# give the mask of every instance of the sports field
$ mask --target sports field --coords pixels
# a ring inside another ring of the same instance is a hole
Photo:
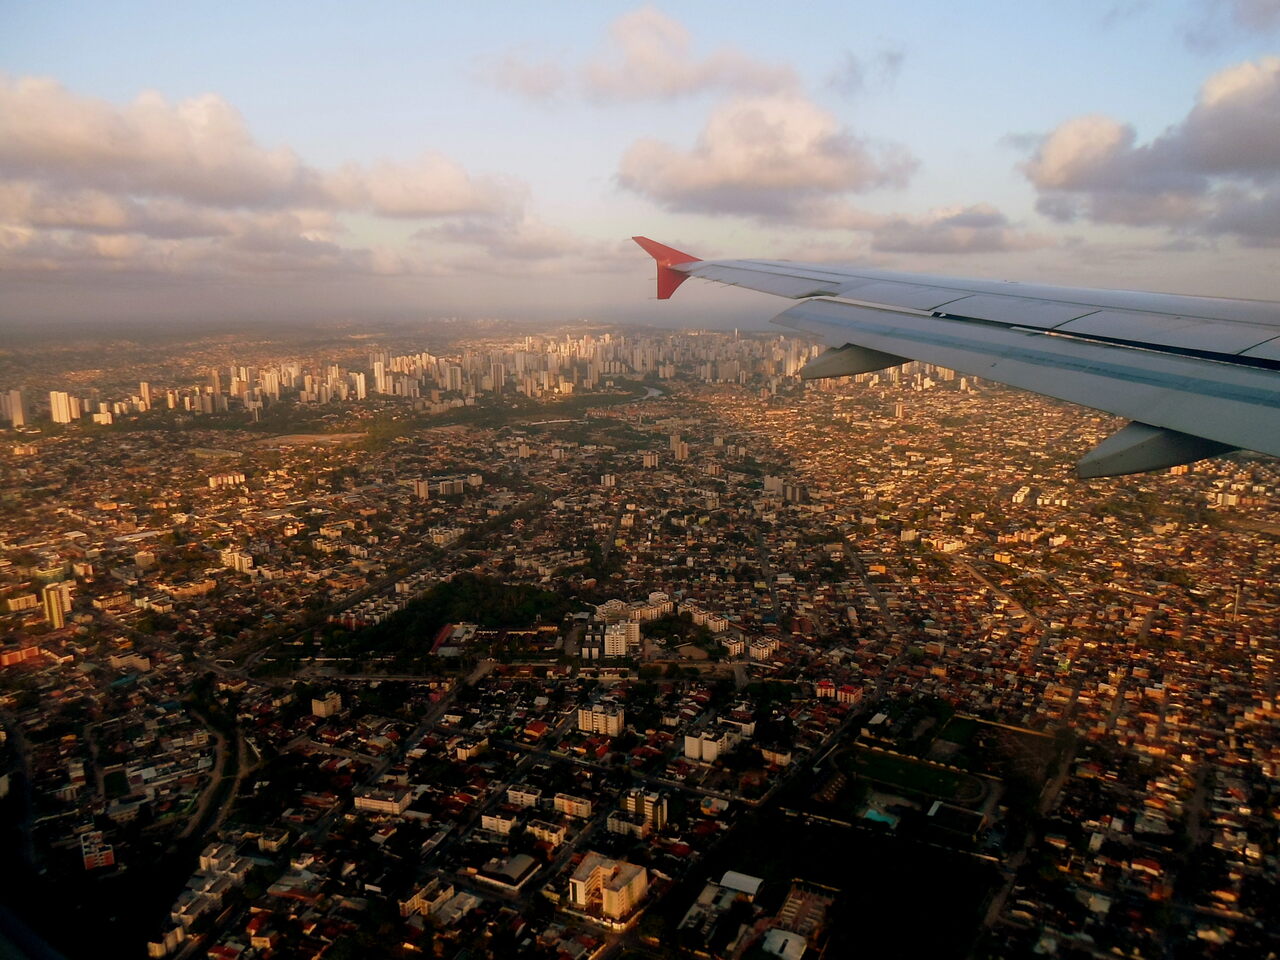
[[[840,766],[845,772],[895,788],[964,805],[976,804],[983,799],[987,791],[987,785],[982,779],[936,765],[878,750],[856,747],[839,757]]]

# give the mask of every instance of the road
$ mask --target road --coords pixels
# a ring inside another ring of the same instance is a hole
[[[901,632],[900,624],[877,585],[871,578],[856,549],[856,540],[851,536],[847,538],[849,562],[879,609],[883,620],[890,633],[896,635]]]
[[[201,714],[192,711],[209,729],[215,741],[215,759],[213,768],[210,772],[210,780],[202,792],[196,806],[186,826],[178,835],[179,839],[186,839],[196,828],[197,824],[202,823],[211,800],[225,778],[226,756],[226,739],[223,734],[213,729]]]
[[[779,616],[781,611],[776,585],[776,576],[773,569],[768,548],[763,531],[758,531],[756,544],[758,557],[761,569],[761,574],[770,592],[770,602],[775,618]]]

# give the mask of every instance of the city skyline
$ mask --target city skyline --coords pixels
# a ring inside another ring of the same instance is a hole
[[[146,5],[11,8],[0,48],[0,272],[0,323],[19,325],[49,320],[372,319],[452,315],[671,322],[650,303],[645,265],[624,238],[642,232],[705,255],[851,260],[895,269],[1280,300],[1274,268],[1280,152],[1272,134],[1280,107],[1279,8],[1270,0],[1175,4],[1094,3],[1079,11],[991,3],[976,16],[942,4],[838,6],[818,3],[798,13],[749,4],[729,19],[705,10],[603,3],[587,10],[383,5],[361,11]],[[757,327],[772,314],[762,297],[715,298],[689,291],[687,315]]]
[[[57,390],[24,398],[25,423],[4,431],[0,556],[0,841],[15,867],[0,878],[0,946],[41,938],[73,958],[111,947],[126,956],[316,955],[525,957],[737,956],[736,943],[837,957],[876,943],[913,955],[1015,960],[1042,943],[1194,956],[1211,943],[1254,957],[1274,944],[1277,637],[1277,471],[1274,459],[1243,452],[1160,473],[1082,483],[1066,466],[1117,426],[1112,418],[921,362],[829,381],[799,377],[820,347],[777,334],[579,329],[553,335],[459,328],[453,340],[206,336],[85,356],[79,349],[15,348],[11,364]]]

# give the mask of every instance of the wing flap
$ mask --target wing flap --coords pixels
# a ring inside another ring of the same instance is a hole
[[[1244,351],[1241,355],[1247,357],[1280,362],[1280,338],[1274,338],[1270,340]]]
[[[1099,308],[1083,304],[1033,299],[1028,297],[985,294],[974,294],[948,303],[946,311],[949,315],[1006,324],[1045,328],[1052,328],[1095,312]]]
[[[1158,344],[1162,346],[1222,354],[1237,354],[1273,338],[1276,329],[1246,322],[1232,322],[1155,313],[1104,309],[1065,323],[1055,328],[1061,332],[1102,337],[1139,343]]]

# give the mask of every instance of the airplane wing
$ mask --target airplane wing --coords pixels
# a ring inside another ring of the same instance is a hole
[[[1080,477],[1114,476],[1169,467],[1241,449],[1280,456],[1280,303],[1016,283],[767,260],[701,260],[643,237],[633,239],[657,261],[658,298],[666,299],[690,276],[800,300],[772,321],[818,338],[831,348],[801,369],[804,378],[847,376],[919,360],[1125,417],[1132,422],[1102,442],[1076,465]]]

